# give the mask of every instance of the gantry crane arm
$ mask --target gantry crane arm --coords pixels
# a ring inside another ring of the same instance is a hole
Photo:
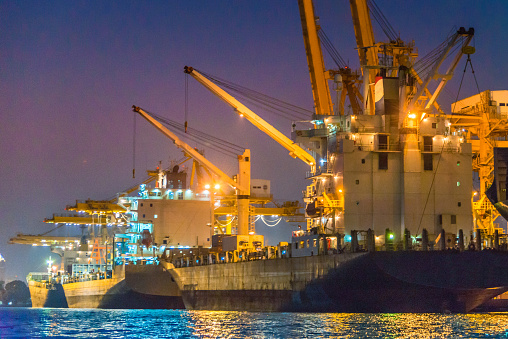
[[[377,46],[375,46],[375,42],[371,19],[370,18],[369,9],[366,0],[350,0],[351,9],[354,28],[361,67],[378,66],[379,61],[377,51]],[[374,69],[369,69],[369,73],[368,77],[370,83],[374,83],[377,71]],[[364,69],[364,80],[367,76]]]
[[[314,13],[314,8],[312,0],[298,0],[299,7],[304,41],[308,64],[316,113],[318,115],[333,115],[333,105],[331,99],[329,87],[327,81],[328,75],[324,65],[323,56]]]
[[[179,148],[186,154],[195,159],[198,163],[207,168],[214,174],[218,176],[221,180],[240,192],[250,192],[250,186],[244,187],[238,182],[236,182],[207,159],[196,150],[183,141],[167,128],[142,109],[136,106],[132,106],[133,110],[138,113],[165,135],[173,141],[175,145]],[[251,152],[247,149],[243,155],[249,157],[248,154]],[[243,194],[250,194],[248,193],[240,193]]]
[[[184,71],[194,77],[199,82],[221,99],[233,107],[238,114],[242,115],[255,126],[290,151],[290,156],[297,158],[303,161],[314,169],[315,165],[315,161],[314,157],[276,129],[237,100],[232,96],[209,80],[192,67],[185,66]]]

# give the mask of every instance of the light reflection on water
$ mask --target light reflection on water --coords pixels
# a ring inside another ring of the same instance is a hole
[[[433,314],[335,314],[220,312],[198,311],[146,310],[55,309],[0,308],[0,338],[28,337],[33,338],[49,337],[88,338],[280,338],[508,338],[508,314],[457,314],[453,315]]]

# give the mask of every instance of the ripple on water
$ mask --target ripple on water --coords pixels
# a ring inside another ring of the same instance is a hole
[[[508,314],[456,314],[452,315],[432,314],[363,314],[325,313],[321,314],[307,313],[269,313],[163,310],[119,310],[0,308],[0,338],[28,337],[33,338],[51,337],[86,338],[268,338],[431,338],[508,338]]]

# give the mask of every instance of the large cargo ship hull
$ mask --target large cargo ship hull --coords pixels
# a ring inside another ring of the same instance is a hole
[[[162,268],[157,269],[156,266],[135,266],[127,268],[124,276],[124,272],[120,270],[118,275],[110,279],[93,280],[62,284],[58,283],[48,284],[33,281],[29,281],[29,287],[32,300],[32,307],[37,308],[45,307],[56,308],[92,308],[115,309],[180,309],[185,307],[176,284],[168,285],[163,288],[157,284],[153,285],[154,280],[160,284],[171,282],[171,276],[166,273],[165,279],[161,279]],[[150,274],[146,274],[148,270]]]
[[[467,312],[508,289],[508,252],[468,252],[436,251],[432,252],[396,252],[348,253],[332,255],[252,261],[178,268],[171,268],[171,264],[165,264],[181,289],[186,309],[199,310],[285,311],[317,312]]]

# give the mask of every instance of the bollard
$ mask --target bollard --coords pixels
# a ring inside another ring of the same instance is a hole
[[[429,250],[429,246],[428,231],[424,228],[422,231],[422,249],[423,251],[427,251]]]
[[[481,251],[482,249],[482,240],[481,231],[479,230],[477,230],[476,239],[476,247],[478,251]]]
[[[367,231],[367,251],[370,252],[374,252],[375,250],[375,236],[374,231],[369,228]]]
[[[351,233],[351,252],[357,252],[358,250],[358,240],[357,233],[359,233],[355,230],[352,230]]]
[[[458,242],[458,247],[461,252],[464,251],[465,247],[464,242],[464,237],[463,230],[461,229],[459,229]]]
[[[406,251],[411,249],[411,240],[410,231],[406,228],[404,231],[404,236],[403,249]]]

